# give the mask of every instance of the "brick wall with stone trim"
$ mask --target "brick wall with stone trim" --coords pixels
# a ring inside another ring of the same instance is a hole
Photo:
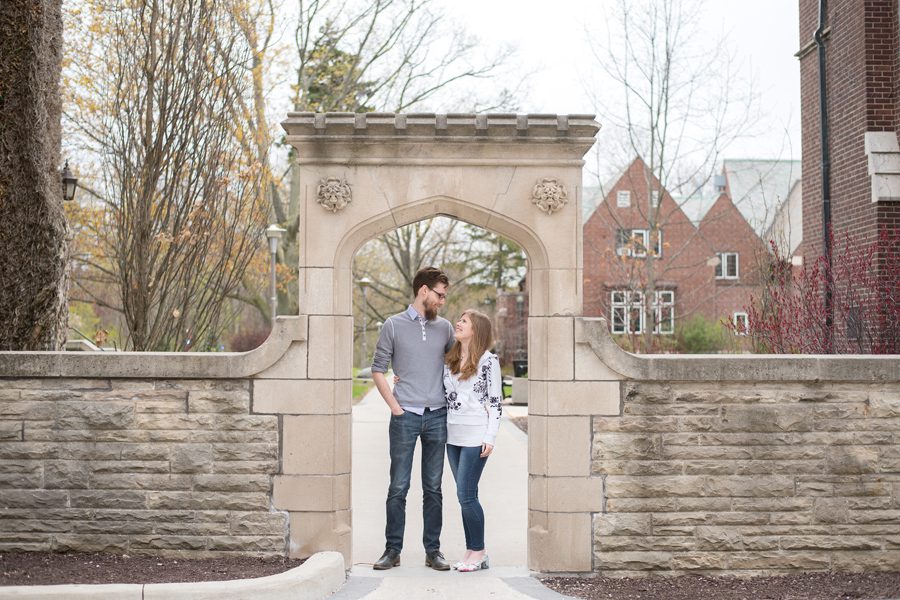
[[[896,148],[900,122],[900,16],[896,0],[830,0],[825,4],[826,16],[824,35],[826,94],[829,138],[832,227],[836,241],[834,251],[839,253],[844,235],[849,235],[860,248],[873,242],[881,229],[895,233],[900,230],[897,168],[900,157],[896,151],[883,152],[879,160],[865,142],[871,134]],[[820,0],[799,0],[798,52],[800,76],[802,140],[802,197],[803,241],[797,253],[803,255],[805,264],[810,265],[824,254],[820,79],[818,48],[814,39],[819,17]],[[834,334],[839,342],[847,337],[847,324],[839,310],[835,320]],[[839,293],[854,283],[839,279],[836,283]],[[892,168],[879,166],[882,160]]]
[[[590,564],[593,571],[607,575],[632,576],[658,572],[674,573],[751,574],[825,570],[900,570],[900,360],[896,357],[835,357],[755,356],[711,357],[635,356],[620,350],[608,335],[605,321],[583,319],[577,328],[576,345],[590,348],[592,355],[623,378],[617,384],[621,403],[617,414],[593,414],[580,420],[589,421],[590,471],[584,482],[590,481],[594,502],[573,499],[591,519]]]
[[[347,549],[344,523],[333,523],[335,512],[349,511],[349,495],[332,491],[349,487],[349,465],[336,465],[332,451],[324,462],[299,450],[311,439],[300,430],[313,427],[338,446],[349,438],[349,419],[325,391],[343,390],[350,381],[312,381],[307,378],[307,317],[279,318],[274,332],[263,346],[247,353],[106,353],[0,352],[0,550],[101,551],[199,556],[228,553],[307,556],[321,548]],[[327,486],[332,494],[320,494],[311,482]],[[298,477],[307,485],[295,490]]]

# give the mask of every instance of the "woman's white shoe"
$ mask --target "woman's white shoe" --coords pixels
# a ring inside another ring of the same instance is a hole
[[[484,555],[483,559],[479,562],[473,563],[463,563],[456,568],[460,572],[471,572],[480,570],[484,570],[489,568],[489,559],[488,555]]]

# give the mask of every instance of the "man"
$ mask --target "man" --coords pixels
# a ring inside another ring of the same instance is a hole
[[[386,504],[385,553],[374,564],[374,570],[385,570],[399,565],[404,536],[406,498],[410,483],[414,451],[418,438],[422,446],[423,542],[426,553],[425,565],[440,571],[449,570],[449,565],[440,550],[440,536],[442,525],[442,493],[441,488],[447,432],[446,425],[446,408],[442,380],[444,356],[454,342],[453,325],[436,314],[445,302],[449,283],[447,275],[435,267],[426,267],[417,272],[413,281],[414,300],[405,311],[387,319],[381,329],[372,365],[372,376],[378,390],[391,411],[389,431],[390,449],[390,482]],[[393,391],[389,386],[386,375],[390,362],[398,379]]]

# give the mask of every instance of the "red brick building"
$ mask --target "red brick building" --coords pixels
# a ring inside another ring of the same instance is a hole
[[[766,245],[732,200],[728,187],[728,164],[724,170],[725,187],[696,225],[682,207],[660,184],[641,159],[636,159],[616,181],[584,225],[584,315],[589,316],[607,316],[614,334],[639,334],[650,330],[657,335],[671,335],[679,322],[698,314],[710,321],[744,319],[750,293],[758,289],[759,260],[766,254]]]
[[[735,205],[728,191],[721,193],[699,224],[699,236],[703,243],[719,260],[715,267],[711,286],[708,290],[707,299],[698,311],[710,320],[729,319],[733,321],[746,319],[745,307],[749,304],[751,295],[757,293],[760,287],[760,272],[767,256],[766,245]]]
[[[803,168],[803,240],[800,250],[807,264],[824,254],[825,205],[830,204],[831,226],[838,241],[847,233],[859,244],[870,244],[882,227],[896,232],[900,226],[900,146],[896,137],[900,122],[900,19],[897,0],[828,0],[823,24],[819,22],[820,0],[799,0],[799,19]],[[833,332],[839,337],[846,334],[846,323],[836,313]],[[879,256],[882,272],[888,262],[898,260],[897,256]],[[825,71],[820,70],[820,50],[824,52]],[[835,281],[839,288],[847,282]],[[821,43],[816,42],[817,29]]]
[[[527,360],[527,325],[529,306],[527,279],[523,278],[519,285],[519,290],[514,292],[501,292],[497,294],[495,319],[497,332],[496,349],[502,366],[506,367],[512,364],[512,360]]]

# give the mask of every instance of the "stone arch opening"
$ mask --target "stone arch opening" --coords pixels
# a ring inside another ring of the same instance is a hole
[[[389,482],[390,462],[388,436],[389,414],[377,390],[373,388],[363,398],[354,398],[352,409],[351,456],[352,554],[354,566],[367,568],[384,551],[385,497]],[[527,460],[528,452],[527,437],[509,418],[509,412],[524,415],[528,406],[506,406],[504,419],[497,440],[498,450],[490,460],[480,485],[481,501],[489,518],[486,530],[492,565],[503,567],[523,567],[527,562],[527,508],[528,486]],[[407,503],[403,564],[414,564],[422,550],[421,448],[416,448]],[[468,275],[471,270],[457,260],[449,272],[451,280],[449,301],[440,314],[453,323],[463,309],[478,308],[492,316],[496,310],[482,299],[488,296],[496,302],[496,288],[484,289],[479,285],[468,289],[456,279]],[[443,522],[441,546],[449,560],[460,556],[466,545],[454,481],[449,464],[445,463],[443,477]],[[417,209],[404,215],[412,220],[396,224],[387,216],[383,222],[388,229],[381,233],[396,232],[399,228],[435,219],[435,227],[442,231],[453,223],[472,226],[484,232],[497,233],[469,220],[460,219],[446,212],[432,214],[430,198],[424,198]],[[357,288],[353,302],[354,326],[354,366],[361,367],[371,364],[378,327],[371,327],[373,316],[369,315],[369,329],[361,328],[360,317],[362,298]],[[378,235],[357,244],[348,234],[348,245],[356,246],[353,266],[357,285],[361,274],[356,257],[365,250],[370,262],[373,256],[370,245]],[[410,299],[407,295],[374,311],[382,318],[403,310]],[[360,343],[359,336],[369,333],[366,343]],[[501,330],[495,330],[495,339],[499,341]],[[358,354],[367,348],[364,359]],[[403,280],[399,277],[392,285],[397,285]],[[505,352],[498,348],[502,360]]]
[[[528,258],[529,264],[542,269],[547,268],[547,252],[540,238],[532,231],[522,224],[501,215],[496,214],[482,206],[457,198],[445,196],[436,196],[414,200],[404,208],[404,212],[387,211],[359,224],[348,232],[338,245],[335,260],[335,268],[348,268],[353,256],[369,240],[388,231],[432,217],[443,216],[480,227],[507,237],[522,247]]]

